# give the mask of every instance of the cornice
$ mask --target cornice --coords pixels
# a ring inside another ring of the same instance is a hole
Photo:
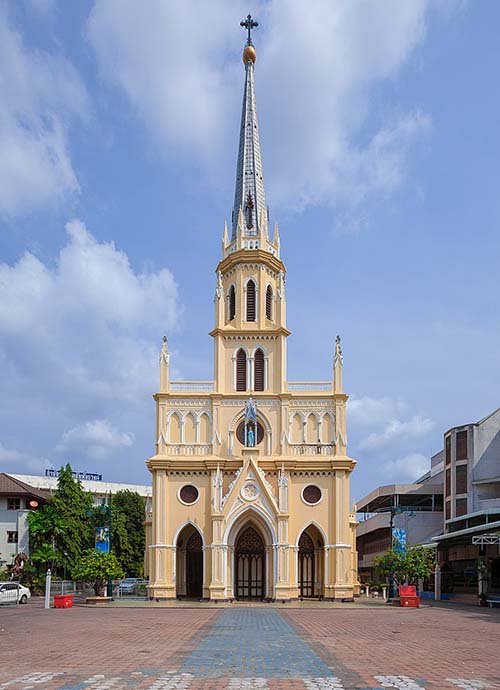
[[[259,249],[241,249],[230,254],[219,262],[216,271],[220,271],[223,275],[232,268],[240,264],[254,263],[267,265],[277,273],[282,272],[286,273],[286,269],[283,262],[265,250]]]
[[[247,328],[240,328],[238,329],[231,326],[225,326],[223,327],[217,327],[208,333],[211,337],[221,336],[226,339],[245,340],[243,339],[256,340],[274,339],[280,336],[288,337],[292,333],[286,327],[274,327],[262,329],[253,327]]]

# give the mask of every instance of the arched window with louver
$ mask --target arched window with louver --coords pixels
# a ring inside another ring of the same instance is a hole
[[[229,321],[231,321],[235,318],[236,308],[236,298],[235,289],[234,285],[231,285],[229,292]]]
[[[249,280],[246,287],[246,322],[256,322],[256,286],[253,280]]]
[[[255,353],[254,360],[254,391],[264,391],[265,387],[265,360],[263,351],[259,348]]]
[[[236,391],[246,391],[247,387],[246,385],[247,381],[247,360],[246,353],[243,349],[239,349],[237,353],[236,358]]]
[[[268,284],[266,291],[266,318],[270,320],[272,320],[273,316],[272,314],[273,300],[273,294],[272,287]]]

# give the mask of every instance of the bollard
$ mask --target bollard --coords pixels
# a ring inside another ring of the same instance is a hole
[[[435,572],[435,600],[440,602],[441,598],[441,569],[439,565],[436,565]]]
[[[382,586],[382,595],[384,600],[388,599],[387,598],[387,588],[386,586]]]
[[[45,603],[44,608],[49,610],[50,606],[50,602],[51,580],[51,572],[50,567],[47,571],[46,577],[45,590]]]
[[[369,586],[366,586],[365,591],[365,596],[368,597],[369,597]]]

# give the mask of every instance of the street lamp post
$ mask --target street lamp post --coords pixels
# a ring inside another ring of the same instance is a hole
[[[109,500],[109,504],[103,507],[107,513],[108,517],[109,537],[109,554],[112,550],[112,508],[111,503],[112,499],[110,493]],[[113,595],[113,583],[111,578],[108,578],[107,583],[107,597],[112,599]]]

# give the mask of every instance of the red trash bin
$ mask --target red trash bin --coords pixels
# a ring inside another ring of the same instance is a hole
[[[414,608],[419,608],[420,603],[420,599],[416,593],[416,587],[413,585],[404,585],[399,587],[399,598],[401,607]]]
[[[73,608],[73,597],[71,593],[66,595],[54,595],[54,608]]]

